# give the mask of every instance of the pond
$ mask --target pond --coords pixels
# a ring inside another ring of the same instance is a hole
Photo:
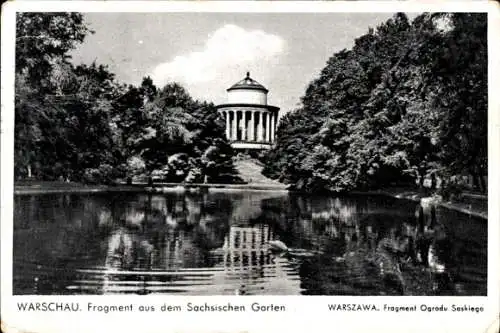
[[[62,295],[103,294],[265,295],[487,295],[487,221],[442,208],[423,207],[414,202],[381,196],[314,197],[278,192],[210,192],[203,193],[169,193],[165,194],[127,193],[15,195],[14,220],[14,294]]]

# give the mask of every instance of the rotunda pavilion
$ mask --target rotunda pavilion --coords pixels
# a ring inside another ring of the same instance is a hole
[[[223,104],[217,106],[218,112],[226,119],[226,136],[233,148],[238,149],[261,150],[270,148],[274,142],[278,119],[279,107],[273,106],[267,104],[267,98],[268,90],[258,82],[250,78],[250,74],[248,71],[246,77],[227,89],[227,103]]]

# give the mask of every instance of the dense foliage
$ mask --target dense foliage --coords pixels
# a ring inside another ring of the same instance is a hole
[[[95,183],[107,183],[119,178],[138,176],[151,176],[166,181],[209,182],[233,182],[237,177],[232,161],[233,151],[224,136],[224,124],[218,117],[214,104],[196,101],[179,85],[172,82],[159,90],[148,77],[138,86],[120,84],[106,66],[96,64],[75,66],[69,62],[68,52],[84,40],[85,36],[92,32],[85,26],[81,13],[19,13],[16,24],[15,159],[15,173],[17,177],[44,180],[62,179]]]
[[[377,187],[416,181],[422,183],[425,177],[450,180],[452,175],[469,174],[479,181],[487,174],[487,58],[486,15],[474,13],[450,13],[421,14],[411,22],[404,14],[398,14],[375,29],[356,39],[352,49],[340,51],[332,56],[318,77],[310,84],[302,98],[301,107],[286,114],[281,121],[277,133],[277,144],[267,157],[264,174],[293,185],[297,189],[310,192],[323,190],[336,192]]]

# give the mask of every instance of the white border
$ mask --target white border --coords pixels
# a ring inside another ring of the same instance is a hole
[[[167,2],[161,1],[38,1],[34,2],[28,1],[14,2],[17,11],[68,11],[101,12],[107,11],[116,12],[248,12],[282,13],[287,12],[309,13],[322,12],[419,12],[425,11],[474,12],[485,12],[492,8],[494,4],[486,1],[451,1],[421,0],[416,1],[337,1],[333,3],[329,1],[171,1]]]
[[[434,1],[406,2],[393,1],[379,2],[240,2],[209,2],[205,1],[185,2],[127,1],[123,2],[65,1],[10,2],[3,5],[2,12],[1,69],[2,73],[1,90],[1,198],[1,308],[2,332],[167,332],[323,332],[349,331],[414,332],[496,332],[498,325],[499,303],[499,232],[500,212],[499,207],[500,175],[496,172],[500,166],[500,155],[498,150],[500,142],[499,97],[500,49],[497,42],[500,30],[500,20],[499,7],[493,2],[438,2]],[[489,68],[489,192],[488,297],[354,297],[320,296],[278,297],[274,296],[256,297],[242,297],[116,296],[68,296],[62,297],[40,296],[12,296],[12,250],[13,156],[15,16],[15,11],[150,12],[286,12],[308,13],[323,12],[419,12],[426,11],[489,12]],[[224,303],[229,300],[236,304],[250,304],[254,301],[263,302],[285,303],[289,310],[282,314],[230,313],[191,314],[184,312],[177,314],[159,313],[151,314],[135,312],[122,314],[56,313],[17,313],[15,303],[21,300],[37,301],[79,302],[83,305],[88,301],[98,304],[159,304],[168,303],[185,304],[190,300],[198,303],[206,301]],[[336,313],[328,311],[326,304],[331,302],[337,303],[420,304],[459,304],[482,305],[487,309],[483,314],[430,313],[391,314],[380,312],[354,312]]]

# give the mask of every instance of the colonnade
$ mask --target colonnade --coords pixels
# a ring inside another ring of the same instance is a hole
[[[276,128],[277,126],[277,112],[266,109],[262,110],[220,110],[226,121],[226,139],[233,141],[262,142],[274,142]]]

